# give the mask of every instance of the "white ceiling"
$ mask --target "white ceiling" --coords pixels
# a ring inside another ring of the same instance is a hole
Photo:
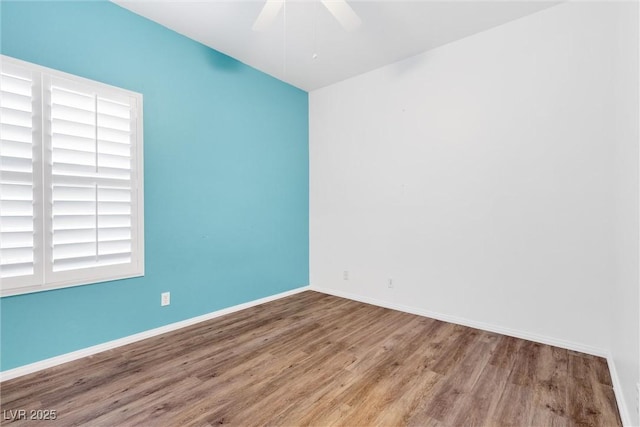
[[[254,32],[251,28],[265,1],[215,0],[186,1],[176,0],[112,0],[121,6],[306,91],[311,91],[522,17],[558,3],[543,1],[403,1],[361,1],[353,0],[349,2],[364,24],[354,32],[345,31],[318,0],[287,0],[284,8],[270,27],[263,32]]]

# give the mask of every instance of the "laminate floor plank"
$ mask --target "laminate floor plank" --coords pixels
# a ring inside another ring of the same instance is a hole
[[[508,370],[510,372],[516,359],[520,346],[526,341],[508,336],[503,335],[499,339],[489,361],[489,364]]]
[[[422,368],[418,368],[414,375],[402,386],[403,390],[395,394],[388,393],[388,403],[384,410],[369,416],[374,419],[370,425],[383,426],[391,426],[408,425],[411,414],[416,414],[419,406],[428,400],[436,384],[441,381],[442,376],[432,371]]]
[[[338,397],[340,401],[347,404],[351,409],[350,414],[341,423],[345,425],[370,425],[377,416],[387,410],[391,402],[404,393],[404,388],[411,379],[406,372],[420,372],[419,367],[421,347],[419,338],[422,333],[423,329],[418,327],[417,322],[411,322],[407,325],[415,324],[411,328],[397,332],[394,336],[396,343],[384,343],[383,348],[385,353],[379,354],[374,365],[363,375],[361,380],[343,392],[344,396]]]
[[[461,426],[475,427],[491,425],[491,415],[495,412],[503,391],[506,386],[508,381],[509,371],[499,367],[487,363],[481,373],[473,388],[463,401],[460,410],[456,412],[452,425]]]
[[[0,424],[10,426],[48,425],[55,426],[218,426],[227,424],[241,426],[425,426],[442,427],[475,426],[621,426],[606,360],[597,357],[314,292],[309,291],[230,314],[29,375],[0,383],[0,403],[5,414]],[[7,418],[6,413],[19,410],[57,410],[57,419],[45,422]]]

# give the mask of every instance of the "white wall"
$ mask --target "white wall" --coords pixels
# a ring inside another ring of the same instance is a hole
[[[617,17],[618,40],[614,50],[614,61],[615,79],[614,92],[616,97],[615,108],[615,155],[614,160],[615,180],[615,199],[616,277],[612,289],[612,308],[611,351],[621,385],[627,411],[632,417],[633,425],[640,425],[640,418],[636,407],[638,396],[634,385],[640,381],[639,363],[640,357],[639,341],[640,331],[638,274],[639,270],[639,252],[638,248],[639,226],[639,184],[638,168],[639,154],[638,150],[640,113],[638,104],[640,92],[639,84],[640,74],[639,68],[638,25],[640,14],[637,3],[626,7]]]
[[[624,388],[637,381],[637,221],[637,141],[631,141],[633,128],[624,143],[616,143],[622,107],[616,107],[624,91],[633,71],[619,71],[619,38],[637,30],[637,21],[621,19],[634,10],[632,4],[566,3],[420,55],[310,93],[310,280],[313,287],[445,315],[459,320],[534,335],[594,353],[619,352],[621,376],[631,375]],[[626,303],[617,323],[636,322],[614,336],[613,308]],[[637,97],[637,90],[625,100],[630,106]],[[636,366],[627,366],[627,359],[636,355]],[[387,278],[393,277],[394,289],[387,288]],[[343,280],[343,270],[349,270],[349,280]],[[624,173],[615,171],[624,162]],[[621,275],[621,262],[628,271]],[[637,46],[637,37],[627,47]]]

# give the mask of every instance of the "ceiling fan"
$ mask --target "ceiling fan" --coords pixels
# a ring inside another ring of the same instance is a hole
[[[360,19],[351,7],[346,0],[319,0],[342,26],[348,31],[355,31],[362,23]],[[268,28],[276,18],[278,14],[283,7],[286,0],[266,0],[265,4],[252,27],[253,31],[262,31]]]

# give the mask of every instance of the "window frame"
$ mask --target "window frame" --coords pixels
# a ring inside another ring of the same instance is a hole
[[[142,94],[21,60],[0,54],[0,63],[29,70],[33,83],[32,89],[33,131],[32,154],[33,164],[34,274],[0,279],[0,297],[19,295],[144,276],[145,265],[144,258],[144,169],[143,98]],[[132,146],[131,155],[136,157],[131,161],[131,263],[91,267],[62,271],[53,271],[51,254],[52,214],[50,205],[52,188],[52,155],[51,112],[48,85],[57,80],[61,80],[73,86],[89,90],[100,96],[119,98],[128,97],[136,104],[132,109],[131,125],[136,128],[131,130]]]

